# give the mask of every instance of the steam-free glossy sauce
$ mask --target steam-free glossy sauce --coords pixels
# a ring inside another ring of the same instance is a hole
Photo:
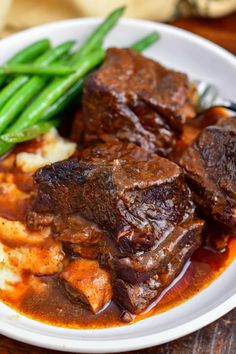
[[[37,320],[55,325],[76,328],[98,328],[115,326],[124,324],[121,319],[120,308],[113,302],[104,310],[100,313],[96,315],[85,309],[80,304],[71,302],[67,296],[63,287],[57,275],[53,276],[41,277],[32,276],[25,274],[24,278],[15,288],[11,293],[0,292],[0,298],[18,311]],[[179,276],[161,295],[149,309],[143,314],[135,317],[134,321],[140,320],[148,316],[166,311],[182,303],[197,294],[217,278],[236,257],[236,238],[230,237],[227,243],[223,249],[217,251],[211,245],[208,239],[214,239],[224,242],[227,231],[222,228],[220,231],[217,224],[211,223],[207,232],[203,235],[205,246],[203,246],[196,251],[188,262]],[[14,205],[5,201],[2,205],[0,200],[0,215],[7,218],[12,219],[24,220],[25,212],[31,200],[25,201],[23,205]],[[15,182],[21,190],[28,191],[32,189],[32,182],[30,176],[15,174]],[[215,116],[210,115],[206,115],[205,120],[201,120],[197,127],[189,127],[194,136],[201,124],[201,128],[206,124],[206,120],[213,123],[216,116],[223,113],[216,111]],[[176,156],[180,153],[185,144],[179,141]],[[0,172],[6,170],[4,166],[0,163]]]

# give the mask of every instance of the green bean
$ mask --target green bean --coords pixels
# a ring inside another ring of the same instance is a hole
[[[66,78],[57,78],[52,81],[44,90],[41,94],[21,115],[6,131],[6,133],[11,133],[19,131],[32,125],[36,123],[40,118],[50,107],[54,103],[62,96],[78,81],[85,75],[94,68],[101,63],[105,55],[105,51],[101,48],[100,49],[79,60],[76,65],[77,69],[75,73],[71,75]],[[14,146],[14,144],[7,143],[3,141],[0,141],[0,157],[4,154]]]
[[[77,70],[73,68],[68,66],[62,65],[57,64],[48,66],[41,66],[33,64],[32,65],[22,64],[14,64],[12,65],[8,65],[0,66],[0,76],[2,74],[1,73],[6,74],[23,74],[30,75],[34,74],[37,75],[58,76],[63,76],[71,74]]]
[[[13,147],[14,147],[14,144],[7,143],[0,139],[0,156],[4,155],[6,153]]]
[[[36,58],[41,54],[50,48],[50,41],[47,39],[43,39],[35,42],[24,48],[18,52],[10,59],[6,62],[9,64],[25,63],[30,61]]]
[[[9,133],[4,134],[0,136],[0,155],[1,155],[8,151],[15,144],[29,140],[31,140],[37,137],[42,134],[46,133],[52,126],[57,127],[61,124],[61,120],[57,118],[52,120],[49,119],[54,117],[70,104],[77,95],[81,92],[83,87],[84,79],[81,79],[72,87],[50,107],[43,115],[38,123],[28,128],[26,128],[17,132]]]
[[[45,121],[55,116],[66,108],[79,94],[82,91],[84,80],[85,79],[81,79],[73,86],[63,95],[52,105],[48,108],[46,112],[41,116],[40,121]]]
[[[81,58],[77,63],[77,71],[73,74],[65,78],[55,78],[33,102],[20,116],[10,128],[9,126],[9,132],[20,130],[33,124],[40,120],[41,117],[53,103],[54,103],[72,87],[75,83],[86,75],[90,71],[100,64],[104,58],[105,54],[105,50],[101,48],[94,52],[89,54],[85,57]]]
[[[17,115],[20,112],[24,109],[26,104],[42,89],[47,81],[47,78],[43,78],[38,76],[34,76],[23,86],[11,97],[0,111],[0,133],[2,133],[5,129]],[[75,42],[69,41],[50,50],[37,60],[37,63],[44,65],[49,64],[57,59],[71,48],[74,43]]]
[[[4,88],[0,93],[0,110],[6,102],[16,93],[19,88],[26,84],[27,81],[31,78],[25,75],[20,75],[17,77]],[[54,61],[54,55],[56,59],[56,57],[59,50],[59,52],[64,51],[63,47],[62,50],[59,45],[58,48],[60,49],[52,49],[48,51],[39,57],[34,63],[34,64],[41,65],[47,65]],[[70,43],[71,43],[71,47],[73,45],[73,41],[69,41],[65,43],[65,44],[67,48],[67,43],[70,48]],[[59,54],[59,57],[63,56],[65,53],[61,54]],[[67,52],[69,51],[69,48]],[[2,132],[1,129],[0,132]]]
[[[1,110],[6,102],[16,93],[18,89],[24,85],[29,79],[29,78],[30,77],[21,75],[19,76],[18,76],[9,83],[0,93],[0,110]]]
[[[6,86],[0,93],[0,110],[1,110],[4,104],[16,93],[18,89],[24,85],[30,78],[27,76],[23,75],[19,75]],[[40,64],[44,64],[44,62],[46,62],[48,57],[51,57],[51,50],[47,51],[36,60],[35,63]]]
[[[44,39],[33,43],[23,49],[15,54],[12,58],[7,61],[7,64],[13,64],[26,63],[36,58],[41,54],[50,48],[50,43],[48,39]],[[5,75],[1,75],[0,78],[0,86],[4,83],[7,77]]]
[[[26,128],[18,132],[8,133],[4,134],[0,136],[0,139],[6,143],[15,144],[31,140],[36,138],[41,135],[46,133],[47,132],[53,127],[57,127],[60,125],[61,121],[57,119],[55,119],[50,121],[44,122],[40,122],[28,128]]]
[[[99,48],[102,44],[106,35],[115,25],[119,19],[122,15],[125,9],[125,7],[120,7],[114,11],[109,15],[107,17],[95,30],[90,36],[84,44],[72,57],[71,62],[72,64],[77,62],[81,57],[86,55]]]
[[[134,49],[136,51],[141,52],[143,51],[153,44],[157,41],[158,41],[160,37],[159,33],[155,32],[154,32],[150,34],[141,39],[133,44],[130,48]]]

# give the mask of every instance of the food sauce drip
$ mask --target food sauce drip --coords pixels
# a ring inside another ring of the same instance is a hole
[[[14,292],[8,296],[6,294],[1,294],[1,298],[8,304],[13,307],[18,311],[36,320],[59,326],[64,326],[74,328],[100,328],[124,325],[124,323],[121,319],[120,308],[112,301],[108,307],[100,313],[95,315],[81,306],[77,303],[72,303],[67,297],[64,289],[59,280],[58,276],[48,277],[41,277],[36,280],[27,276],[22,283],[29,285],[25,286],[19,283],[18,293],[22,292],[21,296],[14,296]],[[204,247],[200,247],[191,258],[181,274],[173,283],[164,294],[159,297],[149,310],[144,314],[137,316],[133,321],[138,321],[149,316],[164,312],[180,304],[196,295],[205,288],[219,276],[236,257],[236,239],[234,238],[229,240],[227,249],[223,252],[216,252]],[[15,293],[17,295],[17,287]]]
[[[95,315],[78,303],[74,303],[68,298],[58,275],[37,277],[25,273],[21,282],[18,283],[12,292],[0,291],[0,298],[6,303],[21,313],[32,318],[49,324],[74,328],[100,328],[125,325],[121,318],[120,308],[112,300],[107,308]],[[227,230],[223,227],[220,228],[215,222],[209,222],[207,227],[203,235],[203,241],[202,245],[193,255],[187,263],[179,276],[159,297],[145,313],[135,317],[133,321],[137,321],[152,315],[164,312],[182,303],[197,294],[212,283],[227,267],[236,258],[236,238],[231,233],[230,238]],[[31,199],[28,192],[34,193],[34,189],[31,176],[21,173],[14,167],[9,168],[8,163],[15,152],[0,163],[0,174],[8,172],[14,175],[14,182],[21,192],[26,194],[26,198],[21,200],[21,204],[8,200],[0,200],[0,216],[13,220],[19,220],[24,221],[26,211],[30,205]],[[209,112],[196,123],[190,123],[182,140],[177,143],[177,147],[172,158],[175,160],[189,141],[194,138],[200,129],[209,124],[215,123],[217,119],[227,114],[221,110],[214,110],[214,112]],[[29,143],[28,148],[34,148]]]

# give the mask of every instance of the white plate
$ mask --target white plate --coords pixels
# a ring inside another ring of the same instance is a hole
[[[210,323],[234,308],[236,304],[236,284],[235,280],[236,268],[235,261],[219,278],[206,289],[188,301],[166,312],[143,320],[132,325],[109,329],[91,330],[75,330],[56,327],[37,322],[18,314],[4,304],[0,303],[0,332],[5,335],[24,342],[42,347],[75,352],[100,353],[124,351],[149,347],[167,342],[190,333]],[[110,34],[106,42],[107,46],[118,45],[127,46],[135,40],[155,30],[160,32],[162,39],[144,54],[161,61],[164,65],[187,72],[193,78],[199,78],[214,84],[219,88],[220,93],[223,97],[235,100],[236,66],[236,58],[232,55],[214,44],[197,36],[171,26],[144,21],[124,19]],[[3,62],[15,52],[31,42],[44,37],[50,37],[56,44],[68,39],[78,39],[81,43],[94,29],[99,22],[99,19],[83,19],[79,20],[70,20],[41,26],[20,33],[0,41],[1,62]]]

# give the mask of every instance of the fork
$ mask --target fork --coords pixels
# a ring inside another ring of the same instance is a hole
[[[227,99],[221,98],[219,95],[218,89],[213,85],[200,80],[195,80],[194,83],[196,84],[199,95],[199,98],[197,110],[198,114],[202,113],[206,111],[211,108],[218,107],[223,107],[230,110],[234,112],[236,112],[236,103],[231,101]]]

